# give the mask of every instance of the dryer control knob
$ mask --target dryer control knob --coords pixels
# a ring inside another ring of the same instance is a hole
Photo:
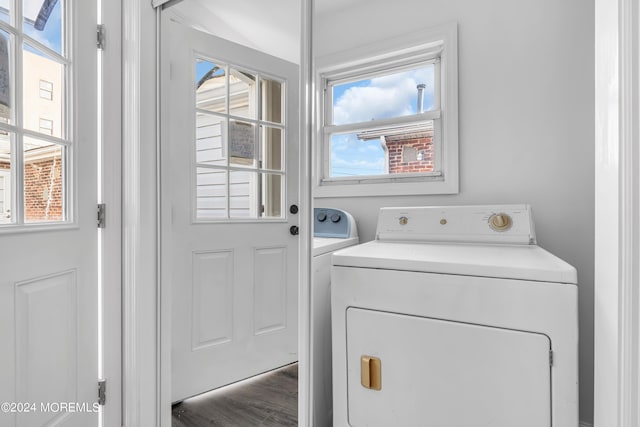
[[[333,214],[331,217],[331,221],[335,223],[339,222],[341,219],[341,215],[337,214]]]
[[[317,219],[319,222],[323,222],[327,219],[327,215],[324,213],[322,212],[317,215]]]
[[[492,229],[496,231],[505,231],[511,228],[512,224],[512,218],[508,214],[502,213],[494,214],[489,218],[489,224]]]

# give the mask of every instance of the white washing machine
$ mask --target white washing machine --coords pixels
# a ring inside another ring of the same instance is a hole
[[[356,222],[350,214],[341,210],[329,208],[314,208],[313,268],[314,274],[311,297],[311,376],[311,394],[313,425],[317,427],[330,427],[332,422],[331,347],[331,309],[330,286],[331,256],[334,251],[358,244],[359,242]]]
[[[524,205],[501,206],[385,208],[379,212],[376,240],[334,253],[332,273],[333,392],[334,426],[523,427],[577,427],[578,421],[578,310],[576,270],[570,265],[536,245],[530,207]]]

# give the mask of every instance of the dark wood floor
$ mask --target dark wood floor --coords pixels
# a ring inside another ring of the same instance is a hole
[[[208,426],[231,427],[272,427],[297,426],[298,365],[296,363],[264,375],[257,380],[253,380],[246,384],[234,385],[229,389],[223,392],[217,391],[175,404],[172,409],[172,427],[193,427]]]

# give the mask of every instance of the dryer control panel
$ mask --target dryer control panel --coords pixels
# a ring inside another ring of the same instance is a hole
[[[405,241],[446,242],[462,242],[518,244],[523,244],[527,245],[536,243],[534,227],[530,205],[481,205],[479,206],[443,206],[391,208],[382,208],[379,213],[376,236],[376,240]]]

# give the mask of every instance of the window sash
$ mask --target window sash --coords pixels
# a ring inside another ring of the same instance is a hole
[[[323,144],[323,160],[322,175],[320,179],[321,184],[377,183],[411,181],[421,180],[425,178],[430,178],[439,179],[443,176],[442,167],[443,163],[442,130],[442,123],[440,111],[435,114],[428,114],[424,113],[420,115],[422,117],[426,115],[429,119],[415,120],[406,120],[401,123],[405,126],[416,125],[416,126],[426,124],[427,121],[432,121],[433,125],[433,130],[432,143],[434,148],[433,163],[433,172],[407,173],[386,173],[375,175],[364,175],[340,177],[335,177],[331,176],[331,137],[338,134],[353,133],[368,131],[382,130],[391,126],[379,125],[369,125],[369,121],[364,124],[369,126],[357,127],[350,125],[331,126],[332,131],[325,127],[322,140]],[[397,121],[394,124],[401,126]]]
[[[321,130],[323,147],[322,152],[322,175],[320,179],[321,185],[328,184],[347,184],[413,181],[428,179],[442,179],[442,122],[442,104],[441,57],[443,50],[443,43],[435,43],[435,47],[420,55],[414,55],[397,59],[389,58],[369,62],[365,65],[343,68],[339,71],[328,74],[323,77],[324,94],[323,125]],[[331,177],[331,139],[332,135],[380,130],[390,128],[424,124],[430,121],[434,124],[433,139],[434,152],[432,172],[365,175],[342,177]],[[338,125],[333,125],[333,109],[334,105],[333,90],[335,86],[415,69],[434,63],[434,109],[417,114]]]

